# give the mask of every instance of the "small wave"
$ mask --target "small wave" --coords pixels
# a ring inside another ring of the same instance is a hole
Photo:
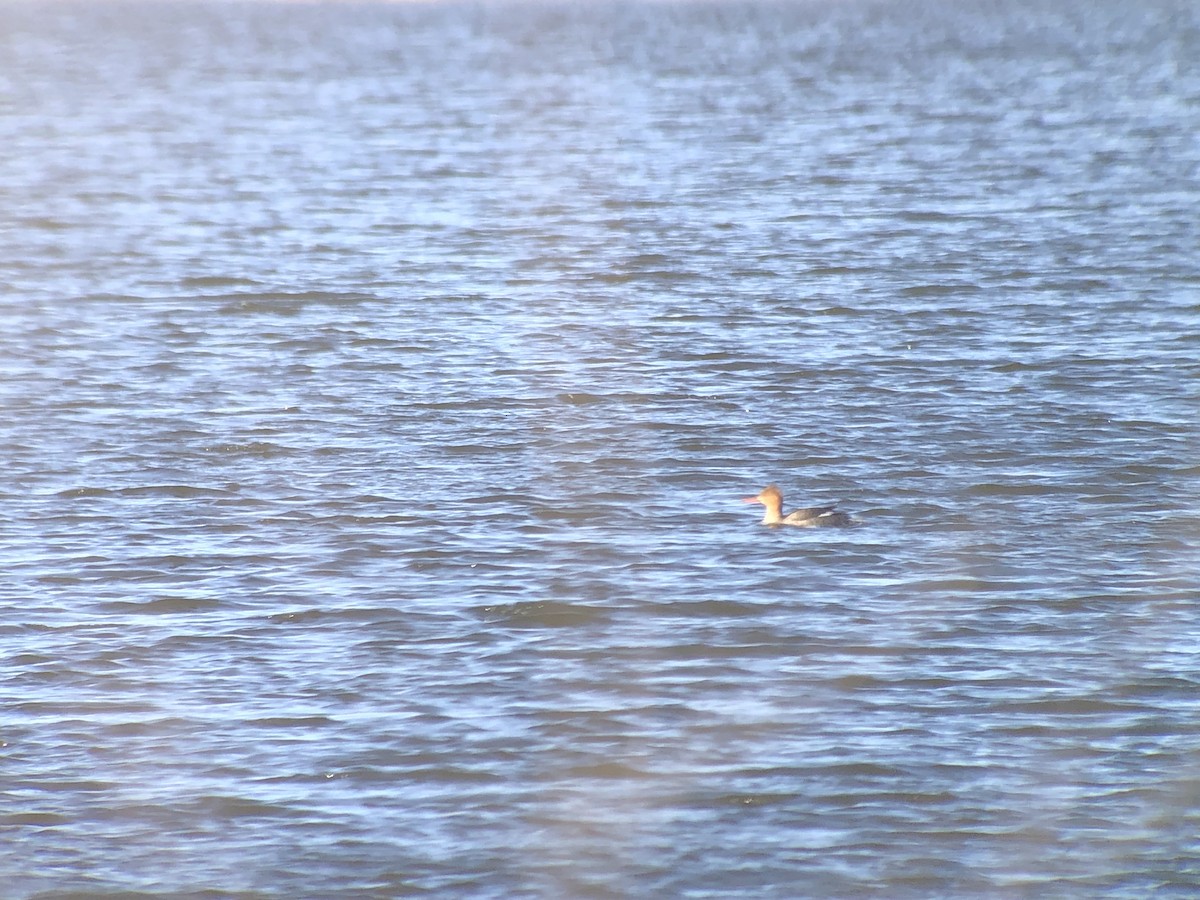
[[[261,283],[248,278],[225,275],[210,275],[206,276],[186,276],[180,280],[180,286],[187,288],[227,288],[244,287],[249,288],[262,287]]]
[[[69,499],[97,498],[110,497],[116,495],[115,491],[107,488],[97,487],[76,487],[62,490],[53,495],[60,498]]]
[[[966,282],[943,284],[930,284],[918,285],[903,289],[900,294],[905,297],[934,297],[966,293],[974,293],[983,289],[977,284]]]
[[[87,486],[65,489],[58,492],[53,496],[68,499],[102,498],[115,497],[167,497],[181,499],[204,497],[222,497],[229,496],[234,492],[224,489],[181,484],[161,484],[114,488]]]
[[[257,293],[244,295],[227,295],[210,298],[224,302],[219,311],[223,315],[261,314],[293,315],[310,306],[349,306],[372,301],[376,298],[368,294],[352,292],[302,291],[293,293],[285,292]]]
[[[242,443],[233,442],[222,444],[211,445],[204,448],[207,452],[224,455],[237,456],[266,457],[284,455],[296,452],[294,448],[272,442],[258,441],[253,441]]]
[[[611,613],[607,608],[550,601],[522,601],[511,604],[500,604],[477,607],[475,611],[482,619],[521,627],[573,627],[593,624],[607,619]]]
[[[613,761],[603,761],[592,764],[578,765],[570,768],[565,772],[566,776],[575,779],[598,779],[611,780],[644,779],[652,777],[652,773],[643,769],[635,768],[625,763]]]
[[[213,488],[182,484],[161,484],[124,488],[118,489],[117,494],[128,497],[164,497],[180,499],[188,499],[204,497],[224,497],[231,496],[233,492],[225,489]]]
[[[689,602],[677,601],[656,604],[655,608],[660,614],[686,618],[710,619],[756,617],[763,615],[764,605],[757,603],[749,603],[732,600],[707,599]]]
[[[142,614],[167,615],[211,610],[221,607],[222,603],[219,599],[210,597],[194,597],[173,596],[144,601],[114,601],[102,604],[102,608],[106,613],[123,614]]]
[[[293,729],[297,728],[306,729],[326,727],[336,724],[335,720],[323,715],[306,715],[304,716],[270,716],[246,720],[244,724],[254,727],[263,728]]]

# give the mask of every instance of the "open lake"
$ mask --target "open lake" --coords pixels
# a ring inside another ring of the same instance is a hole
[[[1200,895],[1200,5],[1182,0],[921,0],[415,3],[0,0],[0,894],[6,897],[351,898],[1193,898]],[[849,529],[764,528],[761,507],[738,502],[774,481],[790,507],[836,502],[863,522]]]

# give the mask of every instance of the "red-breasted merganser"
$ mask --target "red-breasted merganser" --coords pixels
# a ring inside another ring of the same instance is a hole
[[[846,527],[856,524],[856,520],[846,513],[836,511],[836,505],[799,509],[789,514],[785,517],[782,512],[783,497],[779,488],[773,484],[766,487],[756,496],[743,498],[744,503],[761,503],[767,508],[761,524],[768,525],[787,525],[807,527]]]

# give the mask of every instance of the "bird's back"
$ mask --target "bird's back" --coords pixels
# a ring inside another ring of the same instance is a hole
[[[845,513],[837,511],[835,506],[826,506],[801,509],[791,513],[782,521],[785,524],[807,527],[845,527],[854,524],[852,517]]]

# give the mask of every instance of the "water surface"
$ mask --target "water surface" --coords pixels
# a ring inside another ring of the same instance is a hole
[[[876,2],[513,4],[9,2],[0,6],[0,482],[0,871],[12,896],[395,897],[1188,897],[1200,888],[1200,142],[1200,19],[1193,4]],[[776,481],[794,506],[837,501],[864,521],[854,530],[765,529],[738,499]]]

